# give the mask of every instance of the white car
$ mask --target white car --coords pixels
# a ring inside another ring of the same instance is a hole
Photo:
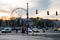
[[[1,32],[4,33],[10,33],[12,30],[12,28],[8,27],[6,27],[2,29]]]
[[[41,31],[37,28],[33,28],[32,31],[35,32],[39,32]]]
[[[32,32],[32,29],[28,28],[28,32]]]
[[[60,28],[58,28],[58,31],[60,31]]]

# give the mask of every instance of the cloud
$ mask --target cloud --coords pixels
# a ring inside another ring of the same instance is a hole
[[[60,17],[60,0],[50,0],[50,4],[48,9],[46,9],[50,11],[50,16],[46,16],[53,19],[59,19]],[[58,16],[56,16],[56,11],[58,11]]]
[[[29,13],[31,14],[35,14],[36,9],[40,11],[43,10],[41,11],[46,10],[48,9],[50,4],[50,0],[31,0],[30,2],[33,4],[31,5],[35,5],[33,7],[29,9]],[[31,3],[29,3],[29,4],[30,4]]]
[[[26,9],[27,5],[26,4],[28,1],[29,5],[29,12],[30,18],[32,16],[33,17],[37,17],[38,16],[44,18],[59,18],[60,16],[60,0],[0,0],[0,11],[3,9],[4,12],[9,12],[13,10],[15,8],[21,7]],[[56,17],[55,13],[57,9],[59,15],[57,16]],[[36,8],[37,9],[39,14],[36,15],[35,12]],[[47,10],[49,10],[50,14],[51,15],[47,16]]]
[[[51,7],[60,8],[60,0],[51,0],[50,3],[50,9]]]
[[[37,15],[35,15],[35,11],[34,10],[34,14],[36,17],[40,17],[46,19],[59,19],[60,21],[60,0],[40,0],[41,3],[38,3],[39,2],[38,0],[37,4],[38,2],[37,6],[34,7],[37,8],[39,10],[39,14]],[[47,12],[48,10],[50,14],[48,17]],[[58,11],[58,16],[56,16],[56,11]],[[35,10],[36,10],[37,9],[35,9]]]
[[[26,4],[28,1],[29,5],[29,8],[38,9],[42,10],[43,9],[47,9],[49,5],[49,2],[51,1],[47,0],[0,0],[0,3],[5,4],[7,4],[9,6],[10,4],[10,7],[21,7],[26,8]]]

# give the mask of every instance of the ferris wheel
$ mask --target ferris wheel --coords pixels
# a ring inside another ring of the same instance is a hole
[[[26,15],[27,11],[26,9],[22,8],[17,8],[13,9],[10,16],[15,13],[19,15],[18,16],[22,17],[22,16]]]

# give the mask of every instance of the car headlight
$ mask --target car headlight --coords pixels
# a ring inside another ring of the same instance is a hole
[[[60,30],[60,28],[57,29]]]
[[[56,31],[59,29],[55,28],[52,30]]]

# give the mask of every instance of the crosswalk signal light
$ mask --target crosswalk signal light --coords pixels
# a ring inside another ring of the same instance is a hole
[[[49,15],[49,11],[47,11],[47,15]]]

